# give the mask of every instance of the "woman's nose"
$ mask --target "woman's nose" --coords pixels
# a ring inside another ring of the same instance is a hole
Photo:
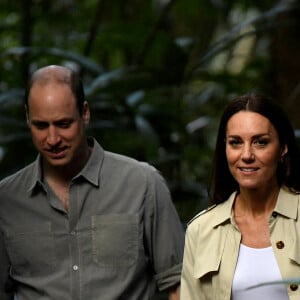
[[[250,161],[254,160],[254,154],[252,150],[253,150],[250,145],[245,145],[243,148],[242,155],[242,159],[246,161]]]

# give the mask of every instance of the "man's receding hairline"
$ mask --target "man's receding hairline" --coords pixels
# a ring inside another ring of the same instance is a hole
[[[79,112],[82,116],[83,111],[83,107],[85,99],[83,85],[78,73],[70,68],[64,66],[56,65],[50,65],[39,68],[32,73],[26,88],[25,95],[25,103],[26,109],[29,105],[29,101],[31,94],[32,90],[35,86],[43,88],[55,88],[60,86],[68,88],[71,92],[75,98]]]
[[[70,84],[71,82],[72,71],[66,67],[54,65],[44,67],[37,70],[33,73],[31,79],[32,85],[37,84],[46,84],[50,83],[65,84]]]

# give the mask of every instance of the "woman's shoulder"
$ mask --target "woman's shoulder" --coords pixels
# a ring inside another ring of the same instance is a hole
[[[224,227],[231,223],[231,202],[227,200],[225,202],[215,205],[213,205],[195,215],[187,224],[187,229],[186,233],[189,238],[196,239],[198,240],[200,235],[203,238],[213,235],[213,237],[215,233],[220,233],[221,231],[215,229],[220,226]]]
[[[203,215],[211,214],[214,209],[218,206],[217,204],[213,204],[213,205],[203,210],[198,213],[193,217],[192,218],[187,224],[188,226],[194,222],[199,220],[199,218],[205,216]]]
[[[225,222],[231,218],[232,208],[236,196],[236,192],[233,192],[229,197],[227,200],[218,204],[215,204],[203,210],[197,214],[189,221],[187,225],[190,226],[197,226],[202,224],[216,226]]]

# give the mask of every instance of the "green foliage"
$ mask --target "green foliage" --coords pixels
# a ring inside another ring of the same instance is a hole
[[[271,42],[278,28],[299,22],[291,12],[299,11],[298,1],[281,2],[267,1],[229,1],[188,0],[152,1],[148,0],[110,1],[99,0],[79,1],[72,0],[66,1],[24,0],[20,1],[1,1],[0,6],[0,142],[2,157],[0,164],[0,177],[4,177],[33,160],[36,155],[26,126],[22,101],[26,79],[31,71],[47,64],[64,64],[75,68],[82,72],[87,98],[92,108],[92,119],[89,132],[97,138],[105,149],[125,154],[152,163],[163,173],[170,187],[181,218],[184,222],[207,205],[206,187],[208,183],[218,119],[227,101],[236,95],[255,89],[270,91],[275,84],[264,79],[271,69]],[[286,22],[278,22],[283,14]],[[244,53],[237,52],[241,47]]]

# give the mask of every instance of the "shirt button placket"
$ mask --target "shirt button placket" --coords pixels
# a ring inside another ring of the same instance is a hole
[[[70,259],[71,266],[70,264],[72,274],[71,275],[71,279],[72,285],[71,283],[72,288],[71,295],[71,299],[76,300],[82,299],[80,297],[80,271],[79,256],[77,244],[77,238],[78,238],[76,230],[71,230],[70,232],[69,230],[69,235],[70,255],[71,255]]]
[[[73,265],[73,267],[72,267],[74,271],[77,271],[79,269],[78,265]]]

